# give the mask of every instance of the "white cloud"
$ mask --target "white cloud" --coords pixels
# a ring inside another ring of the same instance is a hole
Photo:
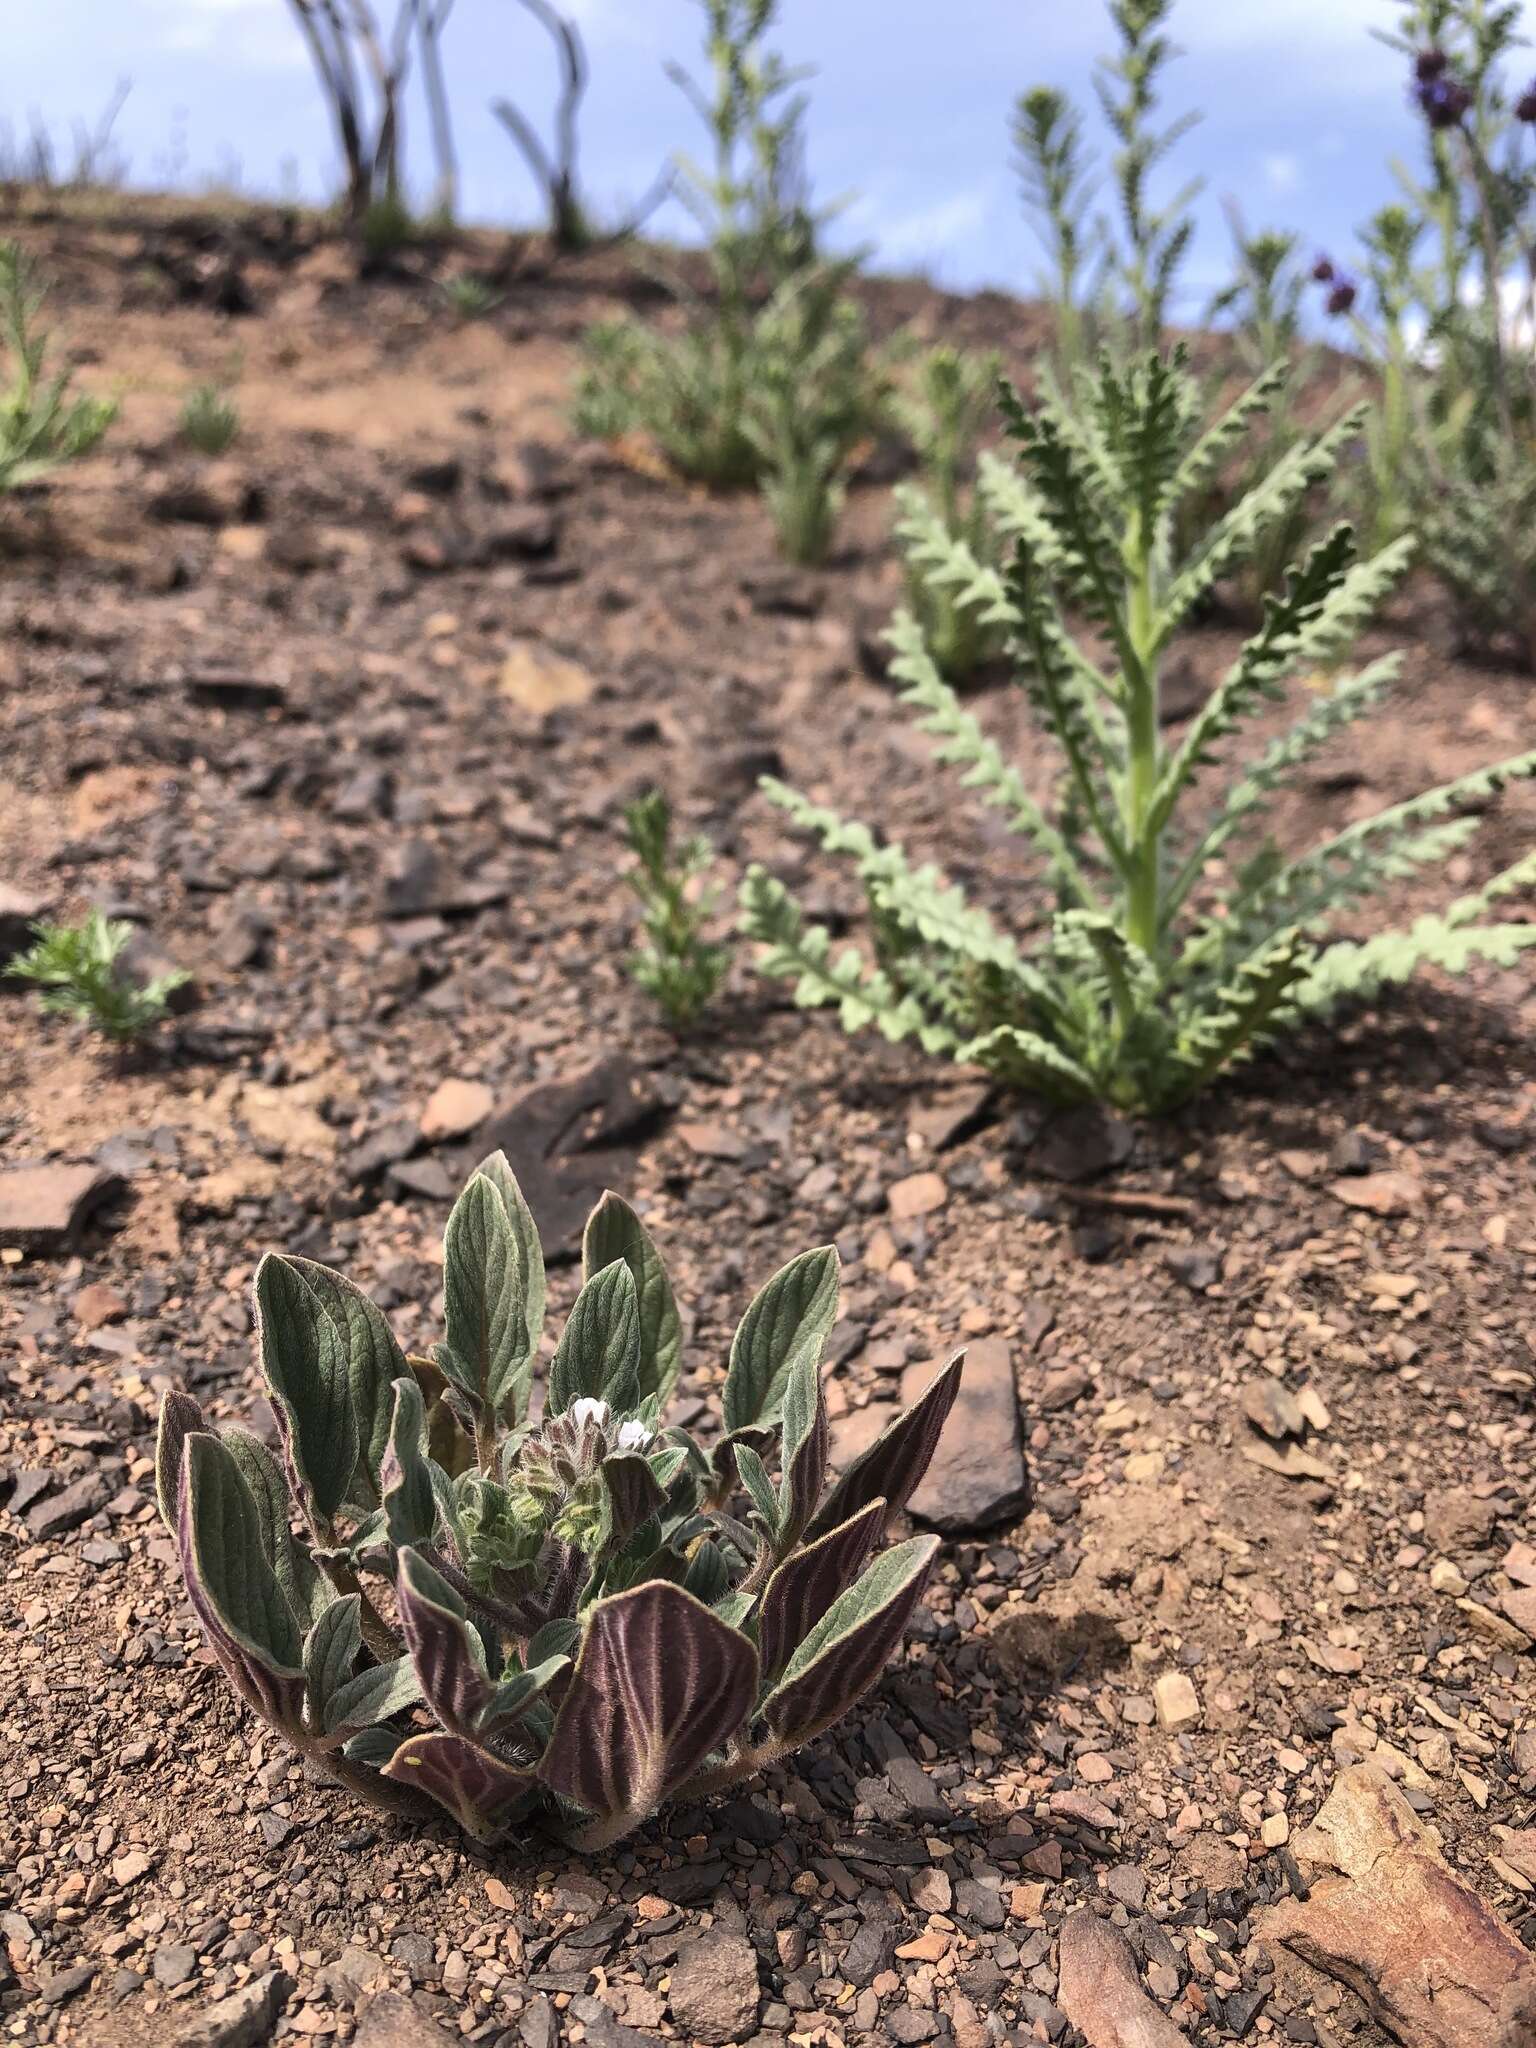
[[[1296,191],[1301,181],[1300,166],[1295,155],[1288,152],[1276,152],[1265,155],[1261,162],[1265,180],[1270,190],[1276,193],[1287,194]]]
[[[953,243],[975,233],[984,223],[991,195],[989,182],[952,195],[903,215],[888,217],[878,203],[867,202],[849,210],[860,217],[858,224],[878,234],[882,259],[913,261],[948,254]]]

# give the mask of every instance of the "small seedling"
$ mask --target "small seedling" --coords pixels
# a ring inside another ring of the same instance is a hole
[[[940,1545],[924,1534],[876,1552],[926,1470],[960,1385],[958,1356],[830,1487],[821,1353],[839,1312],[838,1254],[831,1246],[802,1253],[768,1281],[749,1306],[730,1347],[720,1431],[708,1445],[663,1420],[681,1371],[683,1327],[660,1253],[632,1208],[608,1192],[586,1223],[581,1287],[548,1368],[541,1413],[530,1412],[546,1304],[545,1259],[531,1214],[502,1153],[484,1159],[450,1213],[444,1235],[445,1336],[431,1357],[405,1357],[380,1311],[341,1275],[302,1257],[268,1254],[253,1280],[261,1364],[280,1439],[279,1453],[239,1426],[215,1433],[189,1394],[165,1395],[156,1454],[157,1501],[176,1542],[190,1604],[238,1698],[323,1771],[375,1805],[417,1811],[435,1802],[476,1839],[555,1829],[579,1849],[605,1849],[670,1799],[694,1800],[753,1775],[830,1727],[873,1685],[897,1652]]]
[[[191,978],[186,970],[177,969],[141,984],[121,974],[117,962],[134,935],[129,922],[109,919],[94,907],[79,925],[39,923],[33,927],[34,945],[5,970],[11,975],[37,984],[42,1009],[85,1021],[116,1044],[128,1044],[146,1035],[167,1016],[170,996]]]
[[[671,806],[662,791],[651,791],[625,807],[626,840],[637,861],[626,876],[642,905],[642,924],[647,942],[629,961],[634,980],[657,1000],[674,1031],[687,1031],[715,994],[729,965],[726,948],[705,941],[701,931],[711,906],[711,896],[692,887],[712,864],[713,851],[702,837],[693,837],[673,847]]]
[[[486,280],[472,274],[464,274],[444,281],[440,287],[444,299],[457,319],[466,323],[487,317],[503,304],[505,296]]]
[[[36,321],[45,295],[34,283],[30,268],[16,243],[0,243],[0,330],[10,362],[10,384],[0,394],[0,492],[40,480],[54,470],[90,452],[103,437],[116,414],[115,403],[86,396],[69,397],[71,373],[67,368],[48,379],[43,371],[51,336]]]
[[[643,433],[679,473],[718,489],[763,488],[785,553],[798,562],[822,560],[830,544],[847,461],[853,445],[878,419],[884,387],[870,360],[863,319],[847,288],[857,261],[825,259],[816,245],[825,216],[812,210],[804,182],[804,73],[763,48],[777,0],[706,0],[709,76],[701,83],[675,67],[672,74],[711,129],[714,161],[708,170],[679,159],[676,192],[705,228],[713,288],[706,297],[679,278],[675,289],[689,316],[682,333],[665,333],[630,320],[598,324],[588,333],[574,411],[579,430],[607,440]]]
[[[220,455],[230,447],[240,432],[241,424],[238,407],[217,383],[205,383],[194,388],[186,397],[180,411],[178,424],[181,437],[198,452],[210,456]]]
[[[953,682],[964,682],[1003,649],[997,626],[985,623],[976,607],[959,603],[954,590],[924,574],[936,535],[942,560],[956,541],[963,543],[975,561],[996,566],[999,547],[983,493],[969,483],[978,440],[993,411],[1001,360],[994,354],[969,353],[940,345],[919,358],[909,384],[897,388],[891,411],[918,456],[923,483],[898,486],[897,537],[909,550],[909,599],[921,621],[938,667]]]

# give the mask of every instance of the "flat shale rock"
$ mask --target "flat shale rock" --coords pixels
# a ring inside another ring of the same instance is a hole
[[[0,969],[29,948],[32,942],[31,925],[45,916],[48,906],[43,898],[19,890],[7,883],[0,882]],[[0,981],[0,989],[20,993],[26,985],[17,980]]]
[[[272,1972],[250,1983],[191,2017],[170,2038],[173,2048],[258,2048],[269,2039],[279,2012],[293,1989],[292,1980],[280,1972]]]
[[[1141,1986],[1135,1956],[1125,1936],[1085,1907],[1065,1919],[1060,1930],[1058,2002],[1073,2026],[1077,2028],[1090,2048],[1188,2048],[1187,2037],[1154,2003]]]
[[[569,1080],[540,1083],[526,1090],[477,1132],[473,1153],[462,1160],[461,1178],[491,1151],[504,1150],[539,1227],[547,1259],[553,1264],[576,1257],[587,1216],[606,1188],[622,1189],[631,1179],[638,1143],[659,1124],[665,1109],[639,1070],[625,1057],[614,1054]]]
[[[1326,1804],[1293,1844],[1299,1859],[1322,1870],[1305,1901],[1286,1900],[1261,1915],[1256,1928],[1262,1941],[1281,1944],[1305,1962],[1347,1984],[1362,1997],[1378,2022],[1414,2048],[1525,2048],[1536,2039],[1536,1960],[1483,1901],[1454,1875],[1438,1854],[1438,1838],[1422,1824],[1403,1795],[1376,1766],[1365,1762],[1343,1770]]]
[[[95,1164],[81,1165],[22,1165],[0,1171],[0,1244],[35,1251],[50,1251],[70,1246],[92,1212],[124,1186],[120,1176]]]
[[[448,2048],[455,2039],[424,2014],[408,1997],[394,1992],[384,1992],[373,1997],[360,2009],[357,2030],[353,2037],[352,2048]]]
[[[1010,1345],[1002,1338],[982,1338],[969,1345],[958,1396],[946,1423],[932,1464],[909,1505],[913,1517],[946,1534],[959,1534],[1017,1520],[1029,1510],[1032,1492],[1024,1456]],[[927,1362],[908,1369],[902,1381],[903,1400],[909,1405],[923,1392],[938,1368]]]
[[[668,1996],[673,2021],[685,2036],[710,2045],[744,2042],[756,2029],[760,2003],[757,1955],[752,1943],[739,1933],[717,1928],[707,1932],[681,1951],[671,1973]]]

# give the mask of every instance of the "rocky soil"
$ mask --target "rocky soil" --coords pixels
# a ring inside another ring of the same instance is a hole
[[[754,788],[766,768],[884,823],[1026,928],[1042,910],[1018,850],[937,775],[883,682],[877,633],[901,582],[887,549],[890,459],[872,450],[835,565],[815,576],[776,567],[762,509],[685,490],[644,459],[574,442],[564,409],[581,324],[644,290],[614,257],[551,269],[523,251],[491,320],[455,326],[435,280],[490,250],[426,251],[368,282],[307,224],[256,213],[233,227],[148,208],[31,219],[24,227],[89,382],[123,392],[123,418],[100,457],[0,520],[0,951],[36,912],[102,904],[140,926],[139,956],[192,968],[191,1003],[155,1050],[119,1061],[18,994],[0,997],[0,1516],[6,1656],[0,1666],[0,2025],[7,2040],[117,2048],[308,2039],[382,2048],[649,2044],[1091,2043],[1530,2044],[1536,1919],[1536,1558],[1529,1521],[1536,1380],[1536,997],[1527,973],[1434,984],[1256,1066],[1169,1126],[1055,1116],[794,1011],[743,962],[702,1034],[675,1046],[629,980],[620,805],[653,781],[720,847],[723,884],[753,857],[799,877],[825,916],[856,916],[846,881],[789,840]],[[963,1342],[972,1364],[944,1463],[913,1506],[950,1539],[910,1649],[851,1722],[729,1803],[674,1812],[596,1862],[533,1841],[482,1854],[443,1826],[388,1821],[308,1775],[233,1702],[203,1648],[152,1505],[152,1411],[167,1384],[258,1424],[246,1285],[268,1246],[337,1263],[386,1307],[409,1348],[437,1333],[443,1217],[465,1163],[502,1139],[566,1253],[593,1192],[612,1181],[644,1209],[692,1319],[683,1408],[719,1387],[729,1330],[755,1285],[799,1248],[835,1239],[847,1271],[828,1384],[842,1456],[870,1437],[903,1389]],[[1293,843],[1523,743],[1530,679],[1457,663],[1427,593],[1413,592],[1378,640],[1409,649],[1399,708],[1325,757],[1279,819]],[[880,285],[875,316],[1029,357],[1026,308]],[[173,419],[190,382],[236,371],[243,438],[216,463],[179,449]],[[1536,801],[1505,795],[1471,857],[1394,912],[1481,877],[1530,842]],[[1036,778],[1049,773],[1016,695],[992,688],[977,709]],[[1186,714],[1235,638],[1219,623],[1187,641],[1177,679]]]

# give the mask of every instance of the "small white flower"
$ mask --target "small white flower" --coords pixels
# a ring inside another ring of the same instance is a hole
[[[618,1433],[618,1447],[620,1451],[644,1449],[652,1439],[652,1433],[644,1424],[637,1420],[630,1420],[621,1424]]]
[[[578,1428],[584,1428],[589,1422],[602,1429],[606,1424],[609,1416],[608,1404],[603,1400],[591,1397],[581,1397],[573,1405],[571,1411],[572,1420]]]

